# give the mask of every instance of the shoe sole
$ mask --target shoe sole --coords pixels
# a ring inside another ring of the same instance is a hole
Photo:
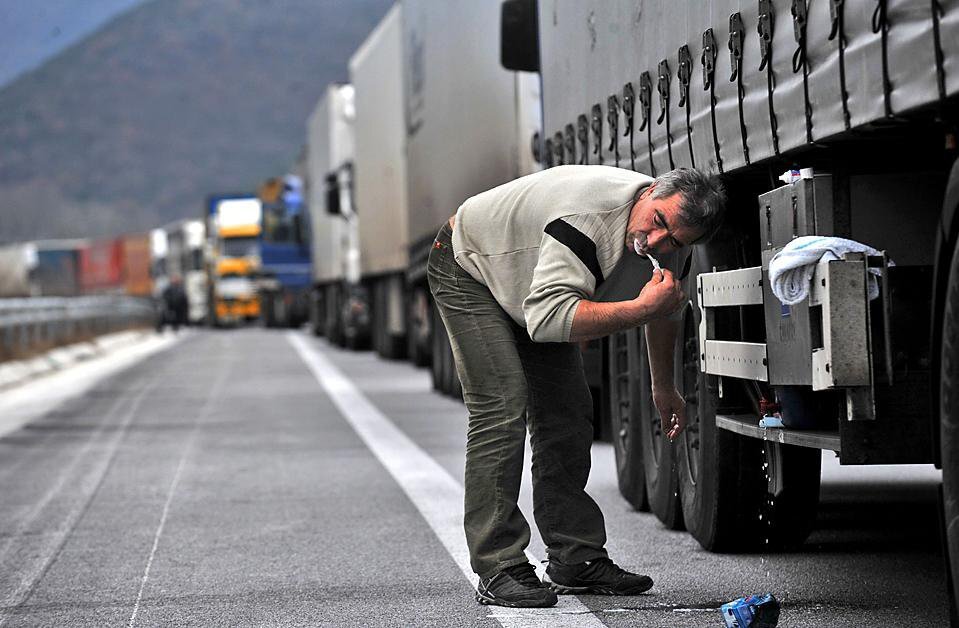
[[[490,605],[517,608],[543,608],[555,606],[556,601],[546,601],[542,602],[530,601],[521,601],[513,602],[492,597],[476,592],[475,597],[476,601],[483,605]]]
[[[574,587],[562,585],[552,582],[547,583],[550,589],[559,595],[577,595],[586,594],[616,596],[629,596],[641,594],[651,589],[654,583],[651,579],[650,581],[627,590],[618,590],[601,585],[594,585],[583,587]]]

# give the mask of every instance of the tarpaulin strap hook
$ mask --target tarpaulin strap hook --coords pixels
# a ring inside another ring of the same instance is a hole
[[[718,137],[715,109],[716,102],[714,90],[715,61],[718,55],[714,33],[712,29],[707,29],[703,34],[703,51],[701,57],[703,69],[703,79],[704,91],[709,90],[711,124],[717,169],[722,173],[723,165]]]
[[[574,125],[570,123],[565,126],[565,146],[568,159],[568,163],[573,164],[577,163],[576,154],[576,133]]]
[[[812,114],[812,108],[809,96],[808,81],[808,66],[806,52],[807,41],[806,36],[806,31],[808,12],[807,0],[792,0],[791,10],[794,28],[794,36],[797,43],[797,48],[793,56],[792,63],[793,73],[802,71],[803,77],[804,108],[806,127],[806,139],[808,143],[813,143],[812,129],[813,125]]]
[[[730,77],[730,82],[735,81],[737,85],[737,90],[739,110],[739,117],[744,158],[746,165],[750,163],[748,147],[747,132],[743,110],[744,90],[742,82],[743,49],[744,33],[744,25],[741,14],[737,12],[730,15],[729,22],[729,39],[728,44],[732,69],[732,73]]]
[[[602,145],[602,133],[603,125],[602,106],[598,103],[593,106],[591,111],[593,138],[593,149],[592,154],[597,155],[599,164],[603,164]]]
[[[620,107],[618,98],[615,94],[608,97],[607,102],[607,121],[610,129],[609,134],[610,144],[608,150],[614,153],[615,166],[618,167],[620,158],[618,144],[618,129],[619,111]]]
[[[679,106],[685,108],[687,137],[688,147],[691,167],[695,168],[695,162],[691,132],[690,112],[691,106],[689,95],[689,85],[691,80],[693,59],[688,45],[684,45],[679,48],[678,55],[679,63],[677,74],[679,81],[680,97]]]
[[[644,71],[640,77],[640,92],[639,97],[643,120],[639,130],[647,129],[647,139],[648,153],[650,165],[650,174],[656,177],[656,172],[655,165],[653,161],[653,150],[651,134],[651,125],[649,121],[651,114],[652,84],[651,76],[648,71]]]
[[[662,124],[665,118],[668,157],[671,170],[675,168],[671,147],[672,140],[670,128],[669,108],[670,94],[670,82],[671,76],[667,59],[662,59],[658,66],[658,89],[660,104],[660,114],[657,120],[657,124]]]
[[[936,64],[937,80],[939,96],[942,101],[946,98],[946,89],[944,65],[944,54],[941,43],[940,24],[940,20],[944,13],[940,0],[931,0],[933,23],[933,34]]]
[[[884,104],[885,115],[892,118],[891,95],[892,84],[889,77],[888,62],[888,39],[889,23],[887,9],[887,0],[878,0],[872,18],[872,27],[873,33],[881,33],[881,40]]]
[[[554,166],[554,156],[553,143],[551,139],[547,138],[544,142],[544,148],[543,152],[545,161],[543,165],[547,168],[550,168]]]
[[[774,151],[776,155],[780,154],[778,132],[778,120],[775,113],[773,95],[775,87],[775,78],[772,59],[773,51],[774,21],[774,8],[771,0],[759,0],[759,16],[757,30],[760,38],[761,60],[759,71],[766,70],[767,76],[767,94],[770,125]]]
[[[635,171],[635,153],[633,141],[634,130],[635,93],[632,83],[628,81],[623,88],[623,104],[622,104],[626,127],[624,131],[624,136],[628,135],[629,139],[631,166],[631,169]]]
[[[588,156],[588,145],[589,123],[586,114],[580,114],[577,119],[577,135],[580,142],[580,155],[579,164],[583,165],[587,164]]]
[[[563,133],[559,131],[555,133],[553,140],[553,145],[555,153],[555,161],[556,165],[565,165],[564,145],[565,145]]]
[[[849,95],[846,86],[844,53],[846,45],[846,40],[844,30],[844,0],[830,0],[830,12],[832,23],[832,27],[828,39],[830,40],[837,39],[839,62],[840,90],[844,121],[844,125],[847,130],[851,128],[851,117],[848,105],[848,99]]]

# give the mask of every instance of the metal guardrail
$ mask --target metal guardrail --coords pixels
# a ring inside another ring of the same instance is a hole
[[[23,357],[39,351],[138,326],[153,326],[157,317],[152,299],[117,295],[104,296],[13,298],[0,299],[0,361]]]

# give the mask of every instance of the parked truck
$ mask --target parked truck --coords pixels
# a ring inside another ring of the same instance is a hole
[[[503,70],[498,61],[498,44],[494,36],[499,20],[498,0],[437,2],[405,0],[396,5],[351,59],[350,73],[355,92],[355,150],[353,171],[359,231],[361,275],[370,295],[373,346],[383,357],[408,357],[418,365],[432,364],[435,387],[453,395],[460,394],[447,337],[433,308],[426,277],[426,261],[437,231],[467,197],[538,169],[528,150],[529,137],[539,126],[538,76]],[[468,29],[454,28],[458,24],[470,24]]]
[[[353,203],[354,130],[355,116],[354,89],[352,85],[331,84],[326,90],[309,119],[307,129],[307,183],[312,239],[312,295],[310,311],[311,326],[317,335],[323,335],[336,345],[360,348],[368,345],[370,333],[369,304],[366,291],[361,281],[360,267],[359,224]]]
[[[657,175],[674,168],[693,166],[721,173],[730,198],[725,230],[709,244],[694,247],[683,287],[689,297],[675,354],[676,382],[686,399],[688,427],[673,444],[664,438],[652,400],[642,330],[620,333],[607,342],[603,391],[609,399],[621,493],[637,508],[650,507],[668,527],[686,527],[705,549],[719,551],[800,545],[813,527],[819,492],[821,450],[835,450],[842,464],[935,463],[943,467],[949,558],[955,575],[959,555],[959,430],[959,247],[957,139],[957,93],[959,89],[959,6],[956,2],[759,0],[701,2],[578,0],[512,0],[503,4],[502,52],[505,67],[541,73],[545,130],[536,146],[545,164],[601,163]],[[879,255],[851,254],[810,266],[809,294],[802,302],[785,306],[772,292],[768,272],[771,259],[794,239],[806,235],[849,238],[875,247]],[[783,429],[759,427],[761,417],[781,417]]]
[[[205,322],[207,311],[207,280],[204,259],[204,250],[206,242],[206,231],[203,221],[195,219],[181,219],[168,224],[162,229],[166,245],[164,257],[166,275],[170,277],[175,276],[179,278],[188,301],[188,322],[192,324],[201,324]]]
[[[264,323],[270,327],[280,326],[293,327],[301,325],[308,318],[310,285],[311,261],[309,223],[302,177],[295,174],[288,174],[281,177],[273,177],[264,182],[257,191],[262,207],[262,228],[260,244],[261,265],[257,283]]]
[[[235,324],[256,319],[260,316],[260,304],[255,284],[260,265],[260,253],[259,242],[262,214],[260,200],[253,194],[226,194],[210,196],[206,204],[206,231],[208,235],[206,263],[208,282],[208,320],[212,325]]]

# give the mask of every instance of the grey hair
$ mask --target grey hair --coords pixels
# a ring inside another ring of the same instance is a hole
[[[680,213],[684,225],[703,233],[696,243],[708,241],[716,234],[722,224],[726,203],[726,194],[724,186],[717,174],[696,169],[678,168],[658,176],[655,181],[656,186],[652,193],[652,198],[661,198],[681,194]]]

